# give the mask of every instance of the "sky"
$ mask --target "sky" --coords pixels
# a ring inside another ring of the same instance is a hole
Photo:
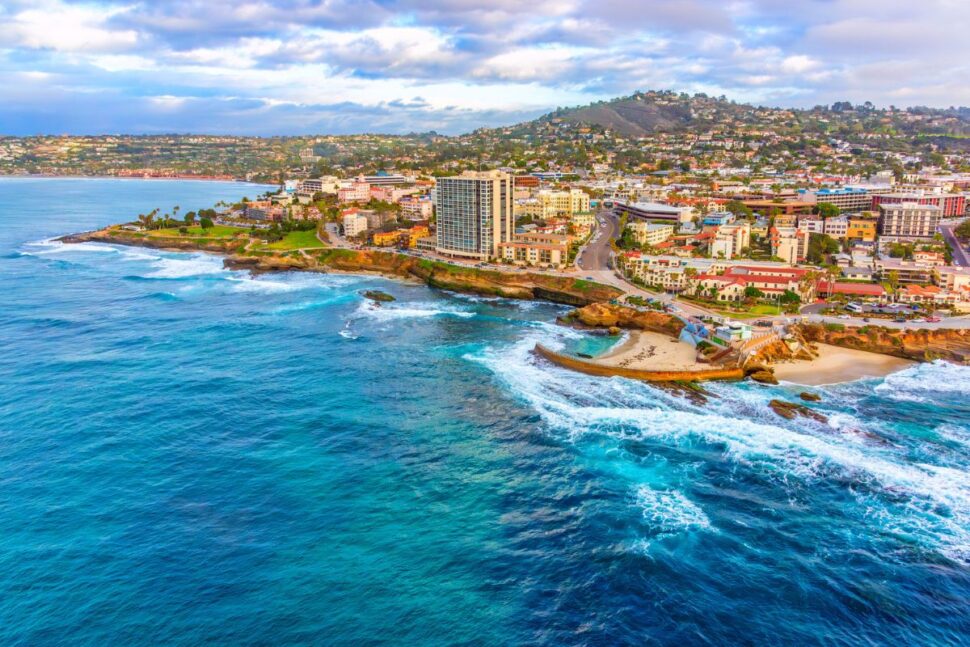
[[[970,106],[970,2],[963,0],[447,0],[159,0],[148,2],[75,2],[68,0],[0,0],[0,134],[196,133],[262,135],[438,132],[451,134],[527,120],[561,106],[573,106],[650,89],[701,92],[760,105],[806,107],[842,100],[889,105]]]

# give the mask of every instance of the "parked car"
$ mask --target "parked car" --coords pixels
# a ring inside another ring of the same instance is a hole
[[[896,318],[893,320],[897,323],[904,323],[908,320],[904,317],[901,316]]]
[[[926,318],[926,321],[932,323],[937,323],[942,321],[941,317],[935,316],[931,316]]]
[[[868,323],[870,322],[870,318],[868,317],[864,317],[862,320],[863,322]]]
[[[843,314],[838,316],[839,319],[851,319],[851,316],[847,314]]]

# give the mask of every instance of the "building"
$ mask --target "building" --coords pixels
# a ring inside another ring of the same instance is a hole
[[[798,217],[797,222],[798,229],[811,233],[820,234],[824,233],[825,221],[821,216],[814,214],[807,214]]]
[[[504,261],[520,265],[559,268],[565,267],[568,262],[569,248],[571,237],[551,234],[525,234],[515,236],[511,242],[504,242],[499,245],[499,257]]]
[[[693,221],[694,211],[692,207],[680,207],[660,203],[642,202],[629,203],[625,202],[615,202],[614,211],[621,216],[626,215],[630,218],[651,221],[667,221],[677,224],[687,223]]]
[[[966,210],[966,196],[958,194],[929,194],[921,192],[896,192],[877,194],[873,196],[872,209],[885,205],[896,204],[914,204],[932,206],[937,208],[941,218],[949,218],[963,216]]]
[[[726,301],[741,300],[747,287],[753,287],[770,297],[777,296],[789,291],[798,295],[803,302],[811,301],[815,293],[815,284],[810,278],[808,269],[795,268],[739,265],[727,268],[722,274],[704,274],[696,276],[695,285],[707,290],[713,288],[717,289],[717,299]]]
[[[750,247],[751,232],[750,223],[742,222],[719,227],[711,244],[710,251],[711,256],[717,258],[731,259],[740,255],[743,250]]]
[[[368,221],[365,215],[360,214],[357,210],[351,210],[343,215],[343,220],[344,236],[350,238],[355,237],[362,233],[367,231],[368,227]]]
[[[822,233],[836,239],[846,239],[849,227],[849,218],[846,216],[838,216],[824,220]]]
[[[310,178],[300,181],[297,188],[297,195],[302,196],[311,197],[317,193],[332,194],[336,194],[340,188],[340,182],[336,177],[330,176],[326,176],[318,178]]]
[[[367,202],[371,199],[370,184],[366,182],[354,181],[348,186],[340,188],[337,192],[338,200],[343,203],[356,202]]]
[[[426,196],[406,196],[400,200],[402,218],[412,221],[425,221],[430,219],[433,214],[433,206],[430,197]]]
[[[807,256],[810,236],[809,232],[791,227],[772,227],[769,234],[771,244],[772,256],[779,258],[790,265],[794,265],[805,260]]]
[[[400,240],[402,232],[398,230],[387,232],[375,232],[372,237],[372,241],[373,245],[381,247],[396,246]]]
[[[590,211],[590,198],[585,192],[578,189],[571,189],[566,191],[541,190],[535,196],[516,205],[515,212],[517,216],[525,216],[543,220],[560,217],[570,217],[575,214]]]
[[[849,216],[848,227],[846,231],[846,238],[851,241],[862,241],[871,242],[876,240],[877,232],[878,219],[874,217],[859,215],[861,216]]]
[[[874,269],[879,280],[886,281],[893,273],[898,279],[899,284],[926,284],[932,282],[934,275],[934,271],[932,267],[916,263],[912,261],[906,261],[894,258],[882,258],[874,261]]]
[[[799,189],[798,193],[802,200],[816,204],[825,203],[835,205],[841,212],[868,210],[872,208],[873,197],[866,188],[843,187],[839,188],[813,190]]]
[[[509,174],[498,171],[466,171],[461,176],[440,178],[437,183],[437,251],[441,254],[485,260],[499,255],[499,244],[511,242],[514,229],[512,198],[512,178]]]
[[[724,211],[726,212],[717,212],[711,213],[703,217],[702,222],[702,226],[720,226],[729,224],[735,221],[736,217],[733,213]]]
[[[373,186],[379,186],[401,184],[407,183],[408,179],[402,175],[383,173],[377,173],[379,174],[367,176],[361,175],[356,178],[356,183],[364,183]]]
[[[631,231],[633,237],[637,244],[643,246],[654,247],[664,242],[673,237],[675,230],[674,225],[663,223],[635,222],[627,224],[627,228]]]
[[[880,236],[897,239],[932,238],[937,231],[941,215],[941,207],[913,202],[902,202],[900,203],[887,203],[879,205],[880,214],[878,225],[878,231]]]

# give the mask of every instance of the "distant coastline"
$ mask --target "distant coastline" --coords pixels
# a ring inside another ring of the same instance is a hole
[[[0,172],[0,179],[43,179],[68,180],[83,179],[161,181],[188,181],[234,183],[247,184],[256,186],[277,187],[277,184],[258,182],[238,178],[228,177],[204,176],[141,176],[70,174],[24,174],[4,173]]]

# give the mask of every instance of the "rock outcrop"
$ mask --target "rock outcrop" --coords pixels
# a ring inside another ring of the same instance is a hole
[[[94,232],[65,237],[63,241],[67,243],[93,241],[167,249],[198,250],[226,254],[225,264],[226,268],[262,272],[289,271],[338,271],[352,273],[374,273],[397,278],[419,280],[433,287],[460,292],[517,299],[540,299],[577,307],[618,298],[622,293],[617,288],[572,277],[537,273],[513,273],[450,264],[391,252],[329,248],[282,252],[247,251],[248,238],[244,235],[222,240],[196,240],[175,236],[143,236],[114,227]]]
[[[898,329],[872,325],[860,327],[848,327],[836,324],[824,324],[810,323],[798,325],[798,330],[802,337],[810,342],[820,343],[877,353],[918,361],[930,361],[941,359],[962,364],[970,363],[970,329]]]
[[[823,423],[828,423],[828,418],[822,414],[811,409],[803,405],[775,399],[769,402],[769,407],[778,415],[786,419],[791,420],[799,416],[805,417]]]
[[[567,322],[578,323],[588,327],[607,328],[620,328],[644,330],[663,333],[677,338],[685,324],[678,318],[666,313],[650,310],[644,311],[608,303],[593,303],[570,313],[565,318]]]

